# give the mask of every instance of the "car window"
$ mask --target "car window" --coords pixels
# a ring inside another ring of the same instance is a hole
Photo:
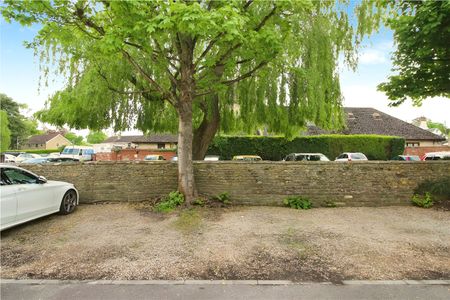
[[[338,156],[338,159],[344,158],[348,158],[347,154],[342,154]]]
[[[84,152],[84,155],[90,155],[94,154],[94,153],[93,149],[86,149],[82,152]]]
[[[9,180],[10,184],[26,184],[37,183],[37,177],[29,173],[22,170],[16,169],[11,169],[7,168],[3,170],[2,170],[7,179]]]
[[[295,161],[302,161],[306,160],[306,157],[303,155],[298,155],[296,156],[295,157]]]
[[[320,161],[320,156],[318,155],[310,155],[309,158],[310,161]]]
[[[367,159],[364,157],[365,156],[359,153],[354,153],[350,156],[352,156],[352,159]]]

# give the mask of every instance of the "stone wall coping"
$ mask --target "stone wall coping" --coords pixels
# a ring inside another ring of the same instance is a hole
[[[327,162],[323,161],[312,161],[308,162],[296,161],[259,161],[255,162],[247,161],[234,161],[230,160],[216,161],[202,161],[194,161],[194,164],[221,164],[246,165],[265,164],[269,165],[273,164],[278,165],[282,164],[287,165],[311,165],[315,164],[319,165],[330,164],[336,164],[349,165],[356,164],[379,165],[392,165],[415,164],[450,164],[450,160],[422,161],[413,161],[415,162],[407,161],[353,161],[349,162],[335,161],[331,161]],[[40,166],[47,166],[51,165],[58,166],[91,165],[118,165],[141,164],[177,164],[176,162],[166,161],[147,161],[138,160],[134,161],[91,161],[64,163],[55,163],[37,164]],[[30,165],[37,166],[35,164],[20,163],[16,165],[25,167]]]

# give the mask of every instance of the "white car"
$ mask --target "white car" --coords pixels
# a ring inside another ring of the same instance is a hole
[[[42,156],[38,154],[28,153],[20,153],[16,158],[15,162],[18,163],[22,162],[22,161],[34,158],[38,158],[42,157]]]
[[[324,154],[320,153],[291,153],[284,158],[283,161],[329,161],[329,160]]]
[[[1,177],[0,186],[0,193],[1,197],[0,202],[1,211],[0,226],[0,231],[22,223],[51,214],[58,212],[62,214],[68,214],[74,211],[79,202],[79,194],[73,184],[57,181],[48,181],[44,178],[26,170],[15,166],[4,164],[0,164]]]
[[[368,161],[367,157],[362,153],[355,153],[347,152],[339,155],[335,160],[336,161]]]
[[[16,162],[16,157],[14,155],[8,154],[4,154],[5,158],[5,162],[8,163],[12,163]]]

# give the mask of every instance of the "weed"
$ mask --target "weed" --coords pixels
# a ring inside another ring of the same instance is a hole
[[[175,228],[182,232],[182,233],[187,234],[191,233],[197,230],[201,227],[202,220],[200,214],[194,209],[189,209],[191,210],[186,210],[181,212],[178,218],[174,223]]]
[[[300,196],[289,196],[283,200],[284,205],[292,208],[299,209],[310,209],[312,206],[312,204],[308,198]]]
[[[173,191],[175,192],[170,192],[168,196],[161,202],[156,205],[155,207],[155,211],[160,212],[164,212],[166,213],[171,211],[177,207],[178,206],[184,203],[184,195],[177,191]]]
[[[224,192],[215,197],[216,200],[226,205],[231,204],[231,200],[230,199],[229,194],[228,192]]]
[[[427,191],[423,197],[417,194],[414,194],[412,200],[411,200],[414,205],[425,208],[429,208],[433,206],[433,204],[434,204],[430,193],[428,192]]]
[[[202,199],[200,198],[195,199],[192,203],[192,204],[197,206],[201,206],[203,207],[205,205],[205,201]]]

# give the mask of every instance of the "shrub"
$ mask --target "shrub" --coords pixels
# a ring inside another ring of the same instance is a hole
[[[155,211],[160,212],[169,212],[176,208],[178,206],[184,203],[184,195],[177,191],[173,191],[175,192],[170,192],[168,196],[161,202],[156,205],[155,207]]]
[[[434,204],[430,193],[426,192],[424,196],[423,197],[417,194],[414,194],[412,200],[411,200],[414,205],[425,208],[429,208],[433,206],[433,204]]]
[[[280,160],[290,153],[301,152],[319,152],[325,154],[328,158],[333,159],[343,152],[363,152],[370,160],[387,160],[404,152],[404,138],[376,135],[321,135],[319,136],[309,136],[299,137],[292,140],[282,137],[241,136],[219,136],[214,139],[209,148],[207,154],[212,155],[218,155],[224,159],[231,159],[234,155],[251,154],[259,155],[265,160],[269,160],[276,161]]]
[[[312,204],[308,198],[299,196],[289,196],[283,200],[284,205],[292,208],[299,209],[310,209],[312,206]]]
[[[203,199],[199,198],[195,199],[192,203],[194,205],[200,206],[204,206],[205,205],[205,201]]]
[[[214,197],[214,199],[226,205],[231,204],[231,200],[230,200],[228,192],[224,192],[218,195],[219,196]]]

